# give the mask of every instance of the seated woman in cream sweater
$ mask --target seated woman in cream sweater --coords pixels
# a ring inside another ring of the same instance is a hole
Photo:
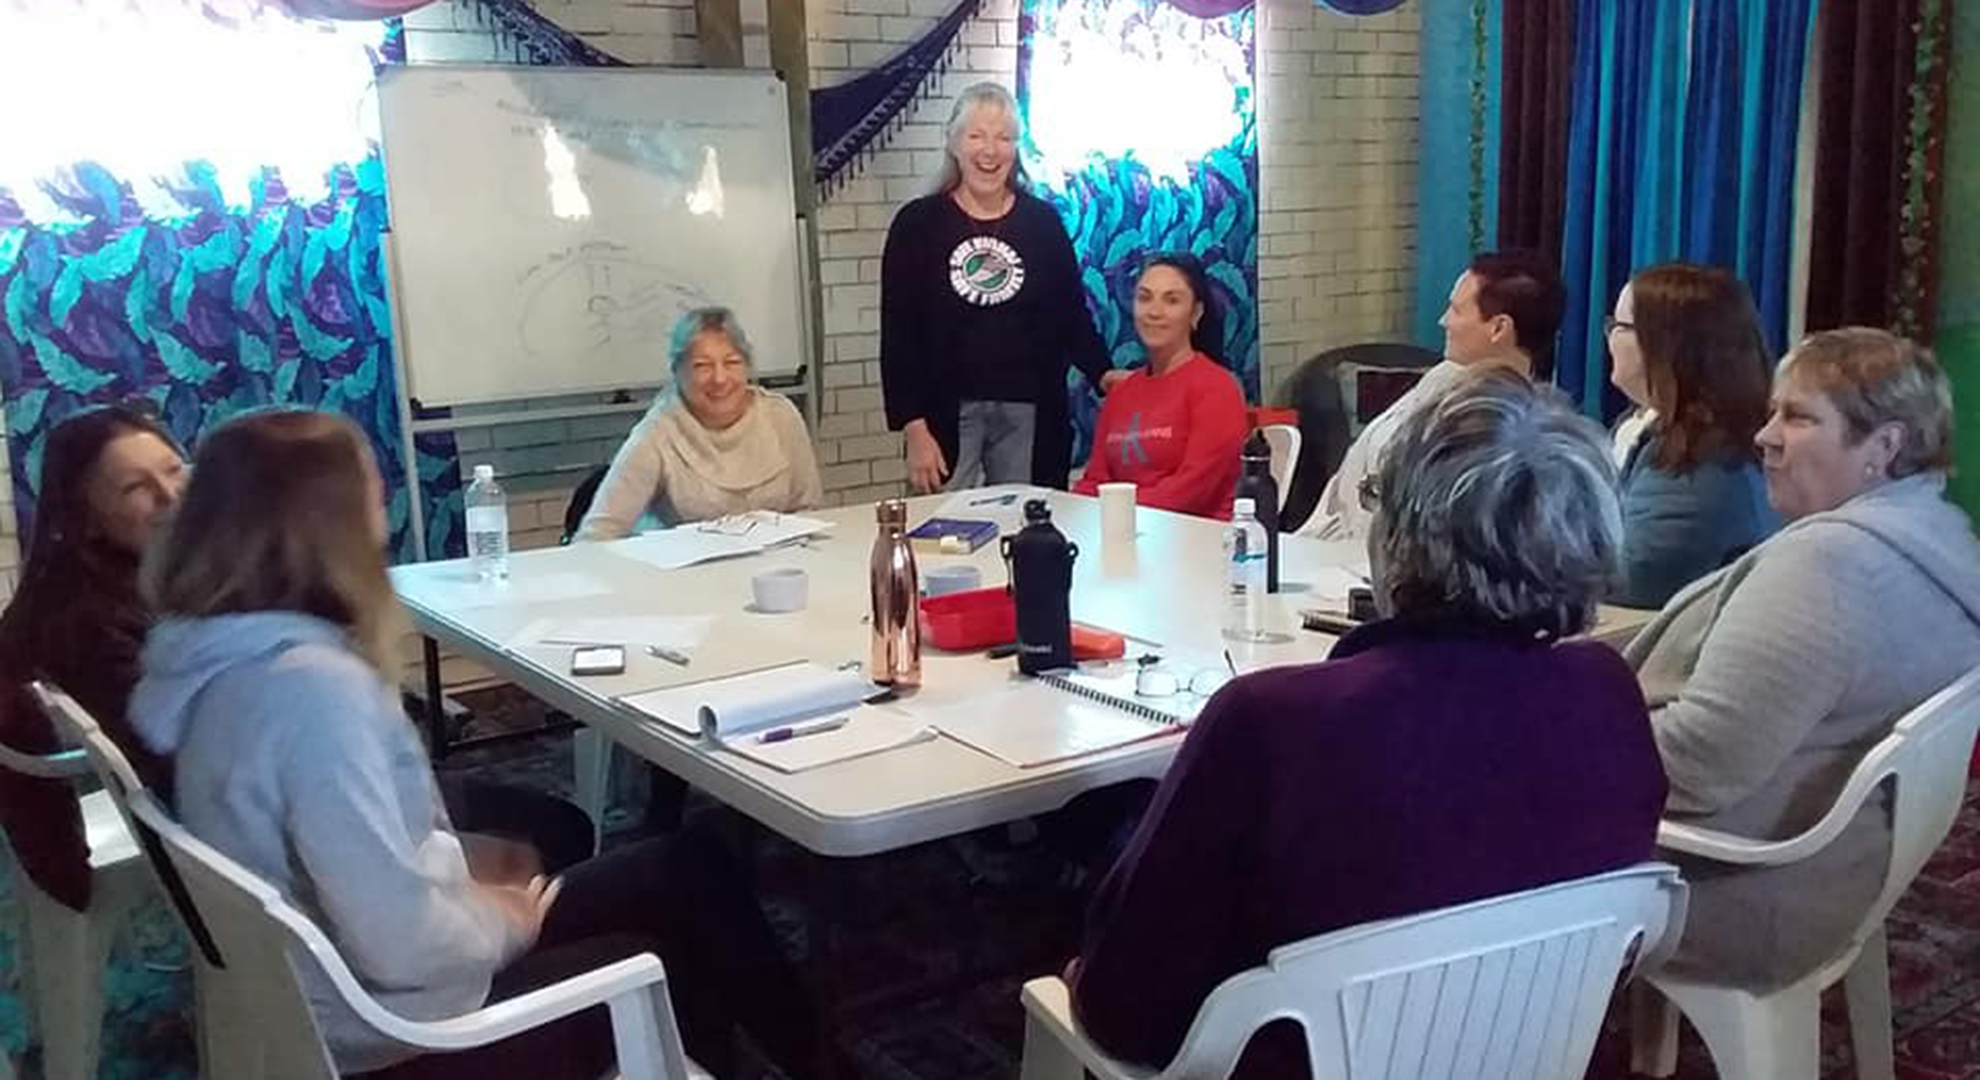
[[[818,507],[823,501],[822,482],[803,417],[786,397],[750,384],[751,348],[740,325],[730,310],[710,307],[687,312],[675,325],[670,342],[672,384],[628,435],[597,492],[575,538],[582,540],[608,540],[629,536],[648,510],[663,522],[701,521],[753,510],[792,512]]]

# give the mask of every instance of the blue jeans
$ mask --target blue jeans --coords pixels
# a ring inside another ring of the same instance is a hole
[[[967,400],[960,403],[957,454],[945,489],[953,491],[998,484],[1030,482],[1036,407],[1029,403],[1003,401]]]

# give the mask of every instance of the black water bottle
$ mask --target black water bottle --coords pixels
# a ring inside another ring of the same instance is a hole
[[[1004,537],[1001,542],[1016,610],[1018,670],[1029,675],[1072,666],[1069,606],[1073,564],[1078,550],[1052,523],[1049,505],[1044,499],[1030,499],[1024,506],[1025,525],[1015,535]]]
[[[1233,498],[1249,498],[1253,500],[1256,518],[1265,530],[1267,539],[1267,593],[1280,592],[1278,511],[1279,495],[1276,482],[1271,474],[1270,447],[1261,432],[1254,430],[1244,444],[1241,453],[1241,471]]]

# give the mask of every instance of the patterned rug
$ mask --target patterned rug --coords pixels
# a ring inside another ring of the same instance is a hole
[[[842,982],[843,1047],[869,1080],[1008,1080],[1016,1075],[1024,1025],[1017,991],[1022,980],[1057,968],[1071,952],[1077,914],[1055,858],[1020,830],[1001,830],[826,868]],[[1900,1080],[1980,1080],[1980,783],[1975,784],[1953,832],[1889,921]],[[106,983],[105,1053],[100,1077],[122,1080],[176,1080],[195,1076],[186,954],[166,910],[157,903],[142,909],[120,937]],[[804,853],[719,806],[693,799],[688,813],[727,832],[750,855],[757,886],[793,957],[808,956],[805,882],[815,880]],[[21,991],[21,917],[11,864],[0,871],[0,1052],[11,1054],[22,1078],[39,1078]],[[567,795],[570,775],[568,736],[552,736],[455,754],[444,767]],[[1852,1077],[1839,988],[1825,1004],[1824,1078]],[[1601,1080],[1626,1077],[1627,1046],[1618,1006],[1612,1011],[1589,1076]],[[482,725],[518,723],[536,709],[500,691],[471,697]],[[1684,1032],[1679,1077],[1706,1080],[1715,1074],[1693,1034]],[[636,815],[622,808],[609,817],[608,844],[637,833]]]

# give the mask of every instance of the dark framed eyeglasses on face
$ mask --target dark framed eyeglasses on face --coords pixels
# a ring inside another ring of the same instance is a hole
[[[1379,508],[1381,500],[1381,489],[1377,477],[1372,473],[1361,478],[1357,486],[1357,495],[1360,506],[1363,510],[1372,512]]]
[[[1612,317],[1604,317],[1603,326],[1605,338],[1614,334],[1619,331],[1626,331],[1634,334],[1637,326],[1632,322],[1618,320]]]

